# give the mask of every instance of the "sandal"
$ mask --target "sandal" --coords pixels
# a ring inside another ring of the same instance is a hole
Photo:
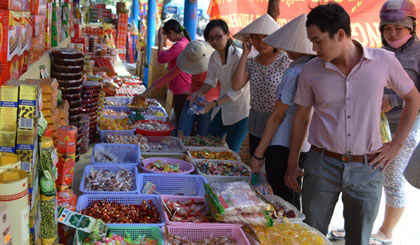
[[[388,244],[386,245],[392,244],[392,239],[386,239],[384,234],[380,231],[379,231],[376,233],[371,235],[371,238],[369,244],[372,245],[381,245]]]
[[[345,232],[344,228],[333,228],[328,234],[329,239],[332,240],[345,240]]]

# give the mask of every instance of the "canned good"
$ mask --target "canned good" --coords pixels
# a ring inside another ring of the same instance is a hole
[[[0,171],[3,169],[20,169],[21,167],[21,163],[20,158],[18,155],[11,153],[7,153],[1,152],[0,155]]]
[[[14,244],[30,245],[29,218],[28,191],[28,174],[24,170],[16,169],[7,169],[0,173],[0,203],[5,204],[7,207],[9,212],[9,216],[15,218],[10,219],[11,235],[13,243]]]

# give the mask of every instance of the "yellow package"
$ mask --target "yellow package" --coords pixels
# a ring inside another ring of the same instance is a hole
[[[14,131],[0,131],[0,152],[6,152],[15,153],[16,149],[15,150],[16,140],[16,132]]]
[[[18,102],[18,91],[19,91],[17,86],[2,86],[1,88],[0,109],[0,130],[9,131],[15,131],[16,129],[17,112]]]
[[[16,141],[18,145],[32,145],[34,144],[36,131],[34,127],[33,129],[18,129],[17,132],[17,137]]]

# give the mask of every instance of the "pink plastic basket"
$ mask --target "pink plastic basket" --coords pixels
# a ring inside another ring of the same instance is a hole
[[[218,237],[223,236],[232,238],[237,244],[244,245],[250,245],[250,243],[242,230],[239,226],[229,225],[222,226],[211,224],[206,225],[193,226],[167,226],[168,232],[173,235],[181,237],[187,239],[192,242],[199,240],[204,239],[211,237]]]
[[[189,174],[193,172],[195,168],[193,164],[179,159],[169,158],[162,158],[158,157],[160,158],[150,158],[144,159],[140,165],[142,172],[149,173],[169,174]],[[167,173],[156,171],[150,170],[145,167],[159,160],[163,163],[178,163],[181,171],[183,172],[178,173]]]
[[[204,223],[184,222],[176,222],[170,221],[170,220],[167,213],[165,209],[164,208],[164,213],[163,217],[165,218],[165,222],[167,225],[180,226],[207,226],[211,225],[216,226],[226,226],[233,227],[231,226],[240,227],[242,226],[239,224],[218,223]],[[181,196],[165,195],[161,195],[160,198],[163,206],[166,200],[167,201],[174,201],[172,202],[192,200],[197,201],[203,201],[205,204],[205,201],[204,197],[190,196]],[[207,208],[207,203],[206,205]]]

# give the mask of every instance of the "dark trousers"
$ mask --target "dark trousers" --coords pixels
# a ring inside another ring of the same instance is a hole
[[[269,146],[264,154],[265,158],[265,167],[267,179],[269,183],[273,190],[274,194],[281,197],[292,204],[298,209],[300,210],[300,193],[295,192],[287,187],[285,184],[284,179],[287,169],[288,164],[287,163],[289,155],[289,148],[282,146]],[[249,149],[251,154],[253,154],[259,143],[261,138],[249,134]],[[301,164],[305,159],[307,153],[301,153],[299,163],[301,167],[303,165]],[[301,183],[301,177],[297,180]]]
[[[176,122],[177,126],[178,125],[181,115],[184,104],[187,99],[188,95],[184,94],[179,94],[181,95],[173,95],[173,106],[175,114]]]

